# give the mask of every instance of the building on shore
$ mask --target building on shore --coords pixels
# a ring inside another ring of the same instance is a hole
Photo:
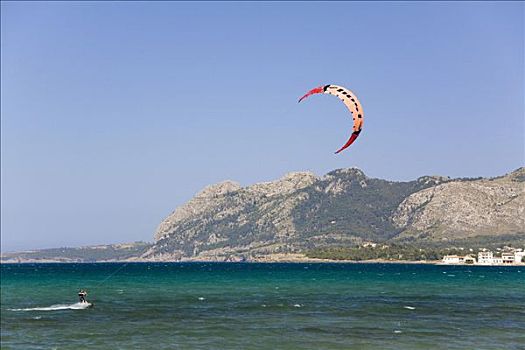
[[[452,255],[447,255],[443,257],[443,263],[446,264],[466,264],[470,265],[472,264],[476,264],[476,260],[473,256],[469,255],[464,256]]]
[[[518,249],[514,252],[515,258],[515,263],[525,263],[525,251],[522,249]]]
[[[493,253],[490,251],[482,251],[478,253],[478,259],[477,263],[481,265],[491,265],[493,262]]]
[[[513,265],[522,264],[522,260],[525,253],[522,249],[513,249],[511,250],[502,252],[500,257],[494,255],[491,251],[486,250],[478,252],[478,260],[477,265]]]
[[[460,263],[459,256],[457,255],[445,255],[442,260],[443,263],[446,264],[458,264]]]
[[[485,265],[489,266],[494,265],[519,265],[524,264],[525,252],[523,249],[517,249],[506,247],[507,250],[501,252],[500,256],[495,256],[493,252],[488,250],[484,249],[478,253],[477,259],[471,255],[462,256],[458,255],[445,255],[442,260],[442,264],[466,264]]]
[[[515,256],[514,252],[504,252],[501,257],[502,259],[502,263],[505,264],[514,264],[516,260],[515,261]]]

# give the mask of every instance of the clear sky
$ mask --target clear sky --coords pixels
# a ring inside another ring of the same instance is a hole
[[[369,176],[395,180],[408,180],[431,174],[464,177],[501,175],[524,165],[524,2],[331,2],[242,3],[232,2],[1,2],[1,237],[3,251],[37,248],[150,240],[160,220],[206,185],[231,178],[245,185],[276,179],[288,172],[308,170],[320,175],[337,168],[358,167]],[[333,155],[351,133],[351,119],[343,104],[333,97],[317,95],[297,105],[297,99],[310,88],[331,83],[346,86],[358,94],[366,114],[361,137],[344,153]]]

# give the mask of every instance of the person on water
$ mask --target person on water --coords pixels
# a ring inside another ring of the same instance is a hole
[[[78,294],[79,298],[79,302],[82,303],[87,303],[86,296],[87,296],[87,292],[81,289],[82,290],[79,290]]]

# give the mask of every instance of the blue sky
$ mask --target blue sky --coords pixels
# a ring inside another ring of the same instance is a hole
[[[287,172],[309,170],[321,175],[336,168],[359,167],[369,176],[406,181],[429,173],[457,177],[501,175],[524,165],[524,4],[520,2],[358,2],[354,3],[330,2],[243,3],[231,2],[1,2],[1,212],[2,250],[10,250],[149,240],[162,219],[206,185],[228,179],[247,185],[280,177]],[[353,89],[363,104],[366,120],[361,136],[349,149],[338,155],[332,154],[345,142],[351,131],[351,120],[343,104],[331,96],[314,96],[298,105],[297,98],[313,87],[333,83]]]

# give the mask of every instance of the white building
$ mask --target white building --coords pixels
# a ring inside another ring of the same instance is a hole
[[[517,264],[525,262],[523,260],[523,259],[525,256],[525,251],[524,251],[520,249],[514,252],[515,258],[515,263]]]
[[[501,257],[495,257],[491,251],[482,251],[478,253],[478,260],[477,264],[480,265],[499,265],[503,264],[503,258]]]
[[[490,251],[482,251],[478,253],[478,264],[483,265],[492,265],[493,263],[493,253]]]
[[[476,262],[475,258],[470,255],[463,256],[453,255],[447,255],[443,257],[442,262],[445,264],[475,264]]]
[[[493,263],[491,264],[496,265],[502,265],[503,263],[503,259],[500,257],[495,257],[492,259]]]
[[[502,253],[502,263],[505,264],[514,264],[515,262],[515,253],[513,252],[506,252]]]
[[[460,262],[460,257],[457,255],[445,255],[442,260],[443,263],[446,264],[459,264]]]
[[[516,265],[525,264],[525,261],[521,262],[525,257],[525,249],[515,249],[507,247],[507,249],[501,252],[501,256],[499,257],[494,255],[492,251],[485,250],[478,252],[477,260],[471,255],[462,256],[458,255],[448,255],[444,256],[442,260],[442,264],[465,264],[488,265]]]
[[[491,251],[482,251],[478,253],[478,260],[477,264],[480,265],[497,265],[510,264],[514,264],[515,258],[514,253],[502,253],[502,257],[495,257]]]

